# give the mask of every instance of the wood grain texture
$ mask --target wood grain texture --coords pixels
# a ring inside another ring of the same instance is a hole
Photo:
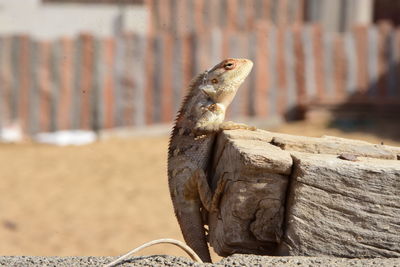
[[[304,152],[308,153],[329,154],[338,155],[342,153],[351,153],[358,156],[375,158],[386,159],[396,159],[394,152],[388,149],[384,145],[372,144],[364,141],[354,140],[330,136],[324,136],[320,138],[296,136],[284,134],[276,134],[271,142],[285,150]]]
[[[269,136],[261,136],[261,138],[247,139],[241,135],[245,131],[229,131],[228,134],[220,136],[214,161],[215,171],[213,178],[213,187],[216,191],[225,190],[220,200],[220,212],[210,213],[210,242],[216,252],[221,255],[228,255],[236,252],[247,253],[259,253],[263,251],[272,254],[276,243],[282,235],[283,206],[288,179],[287,175],[291,172],[292,160],[289,153],[267,142]],[[226,183],[223,189],[221,183]]]
[[[391,146],[377,145],[362,141],[326,136],[319,138],[297,136],[257,130],[253,131],[236,130],[222,132],[217,140],[211,175],[211,184],[218,203],[218,209],[209,213],[209,242],[217,253],[224,256],[236,253],[252,253],[264,255],[319,256],[362,257],[400,257],[400,148]]]
[[[286,210],[287,214],[285,241],[287,242],[289,255],[322,255],[352,257],[400,257],[400,218],[399,214],[400,202],[400,161],[363,158],[355,162],[338,159],[335,155],[292,153],[294,161],[294,167]]]

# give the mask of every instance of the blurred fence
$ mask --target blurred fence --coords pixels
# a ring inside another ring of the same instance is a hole
[[[207,29],[218,28],[225,30],[246,31],[251,31],[255,28],[257,24],[266,22],[278,26],[285,26],[302,23],[304,20],[304,12],[307,8],[307,0],[297,0],[295,1],[285,0],[184,0],[145,0],[150,12],[150,27],[152,31],[157,32],[162,31],[176,33],[182,33],[201,32]],[[318,6],[323,6],[327,3],[319,3]],[[315,3],[308,6],[314,7]]]
[[[324,32],[316,25],[293,26],[277,28],[268,24],[259,23],[253,31],[221,30],[217,28],[190,33],[174,34],[166,32],[151,32],[147,35],[126,34],[116,39],[99,39],[89,35],[82,35],[75,39],[63,39],[52,42],[35,41],[26,36],[0,36],[0,127],[18,120],[26,134],[67,129],[100,129],[125,126],[139,126],[149,124],[171,122],[180,104],[186,86],[195,74],[203,71],[224,58],[231,57],[244,57],[252,59],[255,63],[253,71],[238,94],[229,110],[229,117],[257,116],[264,118],[271,116],[287,115],[292,110],[313,103],[351,103],[400,104],[400,29],[395,29],[387,24],[357,27],[353,31],[342,34]]]

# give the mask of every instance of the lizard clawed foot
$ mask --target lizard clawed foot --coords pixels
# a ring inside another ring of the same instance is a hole
[[[258,129],[257,128],[253,126],[249,126],[245,124],[241,123],[237,123],[230,121],[226,121],[228,122],[224,122],[220,125],[220,129],[223,130],[229,130],[242,129],[254,131]]]

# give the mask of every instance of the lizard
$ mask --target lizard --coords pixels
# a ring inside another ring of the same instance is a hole
[[[243,124],[239,124],[232,122],[224,122],[226,109],[232,101],[239,87],[251,71],[253,64],[251,60],[230,58],[223,61],[207,71],[198,75],[190,83],[188,92],[178,112],[169,142],[168,155],[168,180],[170,193],[175,213],[185,241],[199,256],[205,262],[212,262],[207,244],[202,212],[211,210],[215,203],[207,178],[207,173],[216,136],[221,130],[238,129],[256,129]]]

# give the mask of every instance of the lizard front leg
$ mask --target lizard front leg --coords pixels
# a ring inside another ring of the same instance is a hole
[[[217,186],[216,192],[212,193],[211,189],[208,183],[206,175],[204,171],[200,169],[199,169],[193,174],[194,182],[196,183],[199,196],[201,202],[203,206],[206,210],[208,212],[217,211],[218,209],[218,203],[219,201],[224,188],[227,181],[226,179],[220,179]]]
[[[228,121],[220,124],[219,127],[222,130],[230,130],[243,129],[248,130],[255,131],[257,128],[253,126],[249,126],[245,124],[232,122],[233,121]]]
[[[224,105],[216,103],[212,103],[204,106],[200,106],[199,109],[202,113],[200,118],[194,127],[195,131],[199,132],[208,133],[217,132],[223,130],[229,130],[242,129],[255,131],[257,128],[253,126],[249,126],[245,124],[228,121],[224,122],[223,120],[225,116],[225,109]]]
[[[206,174],[205,173],[202,169],[198,169],[193,175],[194,180],[197,186],[198,193],[202,204],[207,211],[210,212],[212,206],[213,200],[213,195],[211,191],[211,189],[208,183]]]

